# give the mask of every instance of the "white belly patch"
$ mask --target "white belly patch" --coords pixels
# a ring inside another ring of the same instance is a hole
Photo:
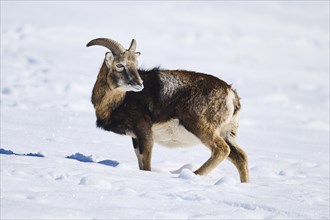
[[[154,141],[161,145],[168,147],[178,147],[193,146],[201,143],[199,139],[194,135],[190,132],[186,130],[183,126],[179,124],[179,120],[177,119],[172,119],[168,121],[167,122],[154,124],[152,127],[153,137]]]

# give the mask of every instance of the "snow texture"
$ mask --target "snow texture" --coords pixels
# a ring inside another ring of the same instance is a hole
[[[1,1],[1,188],[0,219],[329,219],[329,1],[210,1],[204,2],[184,1],[180,2],[106,1]],[[152,161],[152,172],[139,171],[137,162],[130,138],[106,132],[95,127],[95,113],[90,100],[92,88],[106,51],[103,47],[85,48],[86,43],[97,37],[113,38],[128,47],[132,38],[137,39],[137,51],[141,52],[139,59],[140,66],[148,69],[159,65],[167,69],[185,69],[203,72],[214,75],[233,85],[237,90],[241,98],[242,109],[237,142],[248,153],[251,179],[250,184],[241,184],[236,169],[227,159],[207,176],[195,176],[193,171],[209,158],[210,152],[202,144],[189,148],[166,148],[155,144]]]

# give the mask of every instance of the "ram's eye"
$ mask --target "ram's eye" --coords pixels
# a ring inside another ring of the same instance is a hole
[[[119,68],[124,68],[124,65],[123,65],[119,63],[120,64],[116,64],[116,67]]]

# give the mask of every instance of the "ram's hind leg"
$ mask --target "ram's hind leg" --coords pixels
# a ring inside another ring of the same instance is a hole
[[[210,172],[216,167],[226,158],[227,158],[230,152],[230,148],[229,147],[223,138],[219,136],[214,133],[215,134],[211,134],[207,135],[203,134],[200,138],[203,143],[211,150],[211,156],[200,168],[195,171],[195,174],[200,175],[206,175]]]
[[[230,149],[230,153],[228,158],[236,167],[239,173],[241,182],[249,182],[249,177],[248,162],[248,158],[246,154],[236,143],[234,138],[233,137],[229,137],[231,138],[226,139],[226,143],[229,145]]]

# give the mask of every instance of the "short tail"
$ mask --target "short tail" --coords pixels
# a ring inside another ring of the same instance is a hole
[[[235,89],[232,89],[233,92],[235,96],[234,97],[233,102],[234,106],[234,110],[233,115],[236,115],[239,110],[241,109],[240,98],[237,93]]]

